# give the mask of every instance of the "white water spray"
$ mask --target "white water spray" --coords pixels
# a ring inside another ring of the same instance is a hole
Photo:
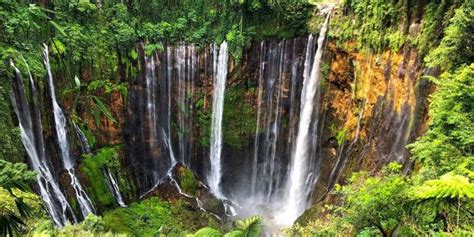
[[[310,146],[311,142],[310,131],[315,103],[319,103],[319,98],[315,98],[320,85],[320,77],[321,61],[324,49],[324,42],[328,26],[329,18],[330,14],[328,14],[320,32],[317,42],[318,46],[314,59],[310,77],[305,79],[303,86],[302,100],[296,145],[291,166],[286,203],[280,216],[277,220],[285,225],[292,224],[296,218],[304,212],[308,204],[308,196],[312,187],[306,187],[312,185],[312,182],[308,182],[308,178],[311,178],[311,170],[308,169],[309,165],[307,161],[310,156]]]
[[[224,107],[224,97],[225,87],[228,69],[228,57],[227,42],[224,41],[220,46],[218,59],[216,71],[214,71],[214,90],[213,103],[211,141],[210,155],[211,169],[208,177],[208,181],[211,191],[219,198],[223,197],[220,188],[220,184],[222,175],[221,166],[222,135],[222,118]]]
[[[37,173],[37,181],[39,188],[40,195],[45,204],[46,208],[52,219],[55,225],[61,227],[65,225],[68,220],[67,212],[69,212],[75,224],[77,221],[65,196],[61,190],[45,160],[45,151],[42,133],[41,119],[39,107],[37,103],[37,92],[31,73],[29,76],[33,104],[30,106],[26,97],[21,77],[21,72],[12,64],[17,75],[18,85],[12,98],[12,102],[14,109],[19,121],[19,125],[21,133],[21,139],[28,156],[31,166]]]
[[[90,214],[95,212],[94,208],[91,201],[83,189],[76,176],[75,177],[74,169],[75,161],[71,154],[67,137],[67,122],[63,112],[59,105],[57,101],[55,92],[53,79],[49,61],[49,54],[47,45],[44,45],[44,62],[46,67],[47,73],[47,78],[50,90],[51,97],[53,105],[53,112],[54,116],[56,133],[60,149],[62,161],[63,161],[64,167],[67,171],[71,179],[71,185],[75,191],[77,200],[81,211],[84,217]]]

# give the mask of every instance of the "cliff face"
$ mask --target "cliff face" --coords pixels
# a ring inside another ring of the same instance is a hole
[[[356,50],[353,40],[338,46],[334,40],[327,40],[324,44],[325,51],[321,64],[322,76],[309,129],[311,129],[311,142],[308,158],[311,178],[315,180],[313,195],[313,202],[321,201],[336,183],[342,182],[351,172],[361,170],[377,173],[382,166],[395,160],[404,165],[405,172],[409,172],[413,165],[405,147],[423,133],[427,114],[427,98],[432,86],[422,78],[422,64],[416,50],[408,44],[398,52],[388,50],[381,53],[369,53]],[[197,174],[205,184],[210,168],[209,150],[210,140],[214,84],[219,45],[210,45],[200,48],[191,44],[167,45],[162,51],[146,52],[144,44],[138,47],[138,55],[123,75],[128,92],[127,97],[118,92],[97,91],[104,99],[116,121],[112,122],[104,116],[97,118],[86,107],[73,107],[74,100],[66,100],[65,111],[74,109],[97,140],[95,148],[120,144],[120,168],[115,172],[131,187],[126,199],[137,199],[153,187],[165,177],[175,162],[182,162]],[[266,203],[284,198],[298,130],[303,83],[309,75],[317,45],[316,34],[286,40],[274,39],[252,43],[238,62],[231,59],[228,68],[224,104],[223,120],[222,177],[221,185],[225,196],[243,203],[251,197]],[[79,172],[78,177],[88,187],[101,177],[90,177]],[[86,83],[92,78],[85,70],[81,76]],[[70,133],[74,146],[79,144],[71,129]],[[62,186],[68,187],[67,175],[63,175]],[[75,150],[75,157],[82,156],[77,146]],[[54,142],[51,138],[47,146],[55,148]],[[71,188],[67,188],[68,196],[73,196]],[[82,162],[79,158],[79,166],[83,168]],[[56,152],[52,149],[53,158]]]
[[[319,133],[317,149],[320,175],[315,190],[315,200],[320,200],[335,183],[340,182],[352,171],[361,170],[376,172],[385,164],[394,161],[404,164],[407,173],[412,165],[405,147],[423,132],[426,117],[427,99],[430,84],[421,79],[421,66],[415,50],[408,47],[397,53],[387,51],[381,54],[370,54],[339,48],[332,42],[328,42],[324,57],[322,91],[320,103],[322,109],[317,113]],[[126,158],[123,164],[136,180],[139,192],[144,192],[155,183],[155,172],[164,174],[171,155],[168,145],[163,140],[163,134],[158,134],[158,139],[151,139],[150,126],[164,127],[163,132],[158,128],[157,133],[164,132],[165,137],[169,136],[174,158],[188,164],[204,181],[209,167],[209,121],[211,115],[213,84],[211,47],[195,51],[193,55],[182,55],[183,65],[176,64],[178,47],[170,47],[169,52],[155,54],[156,93],[157,124],[150,124],[147,108],[148,107],[146,65],[142,63],[142,71],[137,80],[130,81],[127,109],[118,99],[114,101],[113,111],[127,110],[127,116],[120,119],[119,128],[112,126],[105,129],[99,140],[105,143],[125,143],[124,151]],[[266,48],[262,50],[262,43],[256,42],[244,55],[242,61],[231,63],[227,83],[224,122],[224,144],[222,158],[224,171],[223,188],[229,192],[236,187],[240,190],[248,189],[252,161],[257,153],[258,166],[265,163],[264,159],[275,159],[279,176],[285,177],[297,129],[303,74],[305,50],[307,46],[307,37],[285,41],[273,40],[264,43]],[[278,127],[277,135],[266,134],[266,123],[274,122]],[[281,79],[276,92],[266,88],[272,77]],[[261,150],[255,153],[257,139],[262,150],[271,149],[270,153]],[[122,138],[110,134],[121,130]],[[263,72],[263,81],[259,81],[262,67],[267,67]],[[260,119],[259,127],[256,131],[256,119]],[[259,95],[259,82],[264,91]],[[178,107],[184,102],[185,108]],[[186,76],[192,74],[191,80]]]
[[[395,160],[404,165],[404,171],[409,173],[413,165],[409,158],[409,154],[405,147],[423,133],[427,117],[427,99],[432,86],[425,80],[421,78],[422,68],[416,50],[406,47],[398,53],[387,51],[380,54],[364,53],[345,49],[337,48],[334,44],[329,43],[327,53],[327,59],[331,69],[328,78],[328,83],[324,97],[325,121],[323,144],[324,159],[321,178],[316,187],[321,193],[314,198],[318,200],[338,182],[343,182],[345,177],[353,171],[363,170],[375,173],[384,165]]]

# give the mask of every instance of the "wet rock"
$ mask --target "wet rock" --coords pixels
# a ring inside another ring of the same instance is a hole
[[[181,200],[191,205],[192,208],[197,211],[204,211],[215,215],[221,219],[224,219],[225,215],[225,209],[222,201],[215,197],[203,183],[198,180],[196,175],[188,168],[181,163],[177,163],[169,173],[169,175],[162,179],[159,184],[142,197],[144,199],[152,197],[158,197],[163,200],[174,202]]]

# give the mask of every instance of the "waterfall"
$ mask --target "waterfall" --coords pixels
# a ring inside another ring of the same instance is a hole
[[[303,83],[303,88],[301,108],[295,150],[292,159],[289,179],[288,184],[286,204],[283,209],[280,220],[285,224],[292,224],[295,219],[304,211],[308,204],[308,197],[314,185],[310,180],[315,176],[310,174],[313,171],[307,168],[311,165],[307,162],[311,152],[311,147],[309,146],[311,139],[310,127],[312,123],[313,112],[315,104],[319,104],[319,98],[315,96],[318,94],[320,83],[320,77],[321,61],[324,49],[324,42],[328,26],[329,18],[330,14],[327,14],[325,21],[322,27],[317,40],[318,47],[315,55],[310,77],[305,79]]]
[[[156,87],[155,64],[155,60],[153,56],[149,57],[145,56],[144,58],[146,66],[145,68],[146,104],[146,113],[148,125],[148,142],[150,154],[153,161],[154,166],[158,166],[157,162],[157,158],[160,154],[156,154],[158,151],[157,121],[156,98]],[[154,170],[154,175],[155,182],[159,182],[160,176],[158,170]]]
[[[83,154],[91,154],[92,152],[88,141],[86,136],[75,122],[72,122],[73,127],[76,133],[77,138],[79,139],[80,147]]]
[[[118,204],[122,207],[126,207],[117,182],[114,176],[111,171],[108,167],[104,167],[103,170],[103,174],[107,185],[110,191],[113,195]],[[87,138],[77,124],[73,122],[73,127],[79,140],[80,145],[82,153],[92,155],[91,149],[88,142]]]
[[[263,87],[264,73],[263,75],[265,65],[264,62],[264,43],[262,40],[260,48],[260,64],[258,78],[258,84],[257,107],[257,116],[255,133],[254,138],[254,154],[252,164],[252,176],[250,185],[251,189],[250,194],[254,195],[256,191],[258,165],[259,135],[259,130],[261,121],[261,117],[262,103],[261,104],[263,93]]]
[[[116,179],[110,169],[107,166],[103,168],[104,177],[108,187],[120,207],[126,207],[126,205],[122,196],[117,182]]]
[[[192,103],[193,85],[195,70],[194,64],[196,63],[195,54],[195,46],[191,45],[179,44],[175,51],[176,75],[178,94],[177,102],[178,110],[177,117],[179,129],[178,133],[179,155],[179,161],[180,161],[189,166],[191,153],[193,121],[192,114]]]
[[[362,118],[363,118],[366,100],[364,99],[362,103],[362,106],[359,113],[357,121],[355,137],[353,141],[350,144],[347,150],[346,155],[342,154],[344,153],[344,140],[338,153],[338,156],[336,164],[335,164],[333,169],[330,174],[327,187],[327,190],[331,190],[335,184],[343,168],[344,168],[348,158],[347,156],[350,155],[356,143],[358,142],[359,138],[360,131]]]
[[[211,167],[208,180],[211,191],[218,197],[222,196],[220,185],[222,173],[221,161],[222,139],[222,118],[224,107],[224,96],[228,65],[228,61],[227,42],[224,41],[219,48],[219,54],[217,64],[214,68],[217,70],[214,73],[214,89],[212,113],[211,141],[210,156]],[[215,46],[212,51],[216,51]]]
[[[67,137],[67,122],[63,112],[60,107],[57,101],[55,92],[53,79],[49,62],[49,54],[47,45],[44,45],[44,62],[46,67],[47,73],[47,78],[50,90],[51,97],[53,105],[53,111],[55,124],[56,134],[59,146],[64,167],[67,171],[71,179],[71,185],[75,191],[76,197],[82,213],[85,218],[88,214],[96,212],[95,211],[91,201],[83,189],[76,176],[74,168],[75,161],[71,154],[69,147],[69,143]]]
[[[44,141],[42,133],[41,115],[38,100],[38,95],[35,84],[30,73],[29,78],[31,97],[31,105],[25,94],[25,90],[21,76],[21,73],[12,62],[16,76],[13,85],[13,91],[12,102],[14,109],[19,121],[19,125],[21,133],[21,139],[28,156],[28,160],[31,166],[37,173],[36,179],[38,184],[40,195],[45,204],[47,210],[55,225],[61,227],[65,225],[68,220],[68,213],[72,218],[74,223],[77,222],[70,206],[64,194],[61,190],[58,183],[55,179],[46,159]]]
[[[171,160],[171,167],[173,167],[177,162],[173,149],[171,137],[171,122],[172,116],[171,118],[172,94],[172,72],[173,66],[172,68],[171,51],[171,47],[168,46],[166,50],[166,77],[165,75],[166,80],[163,84],[163,88],[164,88],[166,93],[161,94],[166,95],[161,102],[167,105],[165,109],[166,113],[165,123],[162,129],[162,133],[163,139],[168,150],[169,155]]]

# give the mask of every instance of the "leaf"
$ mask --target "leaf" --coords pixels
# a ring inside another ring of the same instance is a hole
[[[52,20],[48,21],[50,22],[52,26],[60,32],[63,36],[67,36],[67,35],[62,27],[54,21]]]
[[[137,60],[138,59],[138,55],[136,51],[137,50],[132,49],[131,51],[130,49],[129,55],[133,60]]]
[[[465,198],[474,199],[474,183],[471,183],[467,177],[461,175],[457,175],[452,173],[447,173],[438,179],[426,181],[424,184],[418,187],[414,191],[414,196],[418,199],[424,200],[425,199],[452,199]]]
[[[109,109],[99,97],[94,96],[93,99],[95,103],[95,106],[110,120],[114,123],[116,122],[116,121],[113,116]]]
[[[78,78],[76,74],[74,78],[76,85],[76,87],[80,87],[81,85],[79,78]]]
[[[206,227],[197,231],[193,236],[196,237],[221,237],[222,235],[220,231],[210,227]]]
[[[66,50],[66,48],[62,42],[58,39],[53,39],[53,45],[52,50],[54,54],[63,54]]]

